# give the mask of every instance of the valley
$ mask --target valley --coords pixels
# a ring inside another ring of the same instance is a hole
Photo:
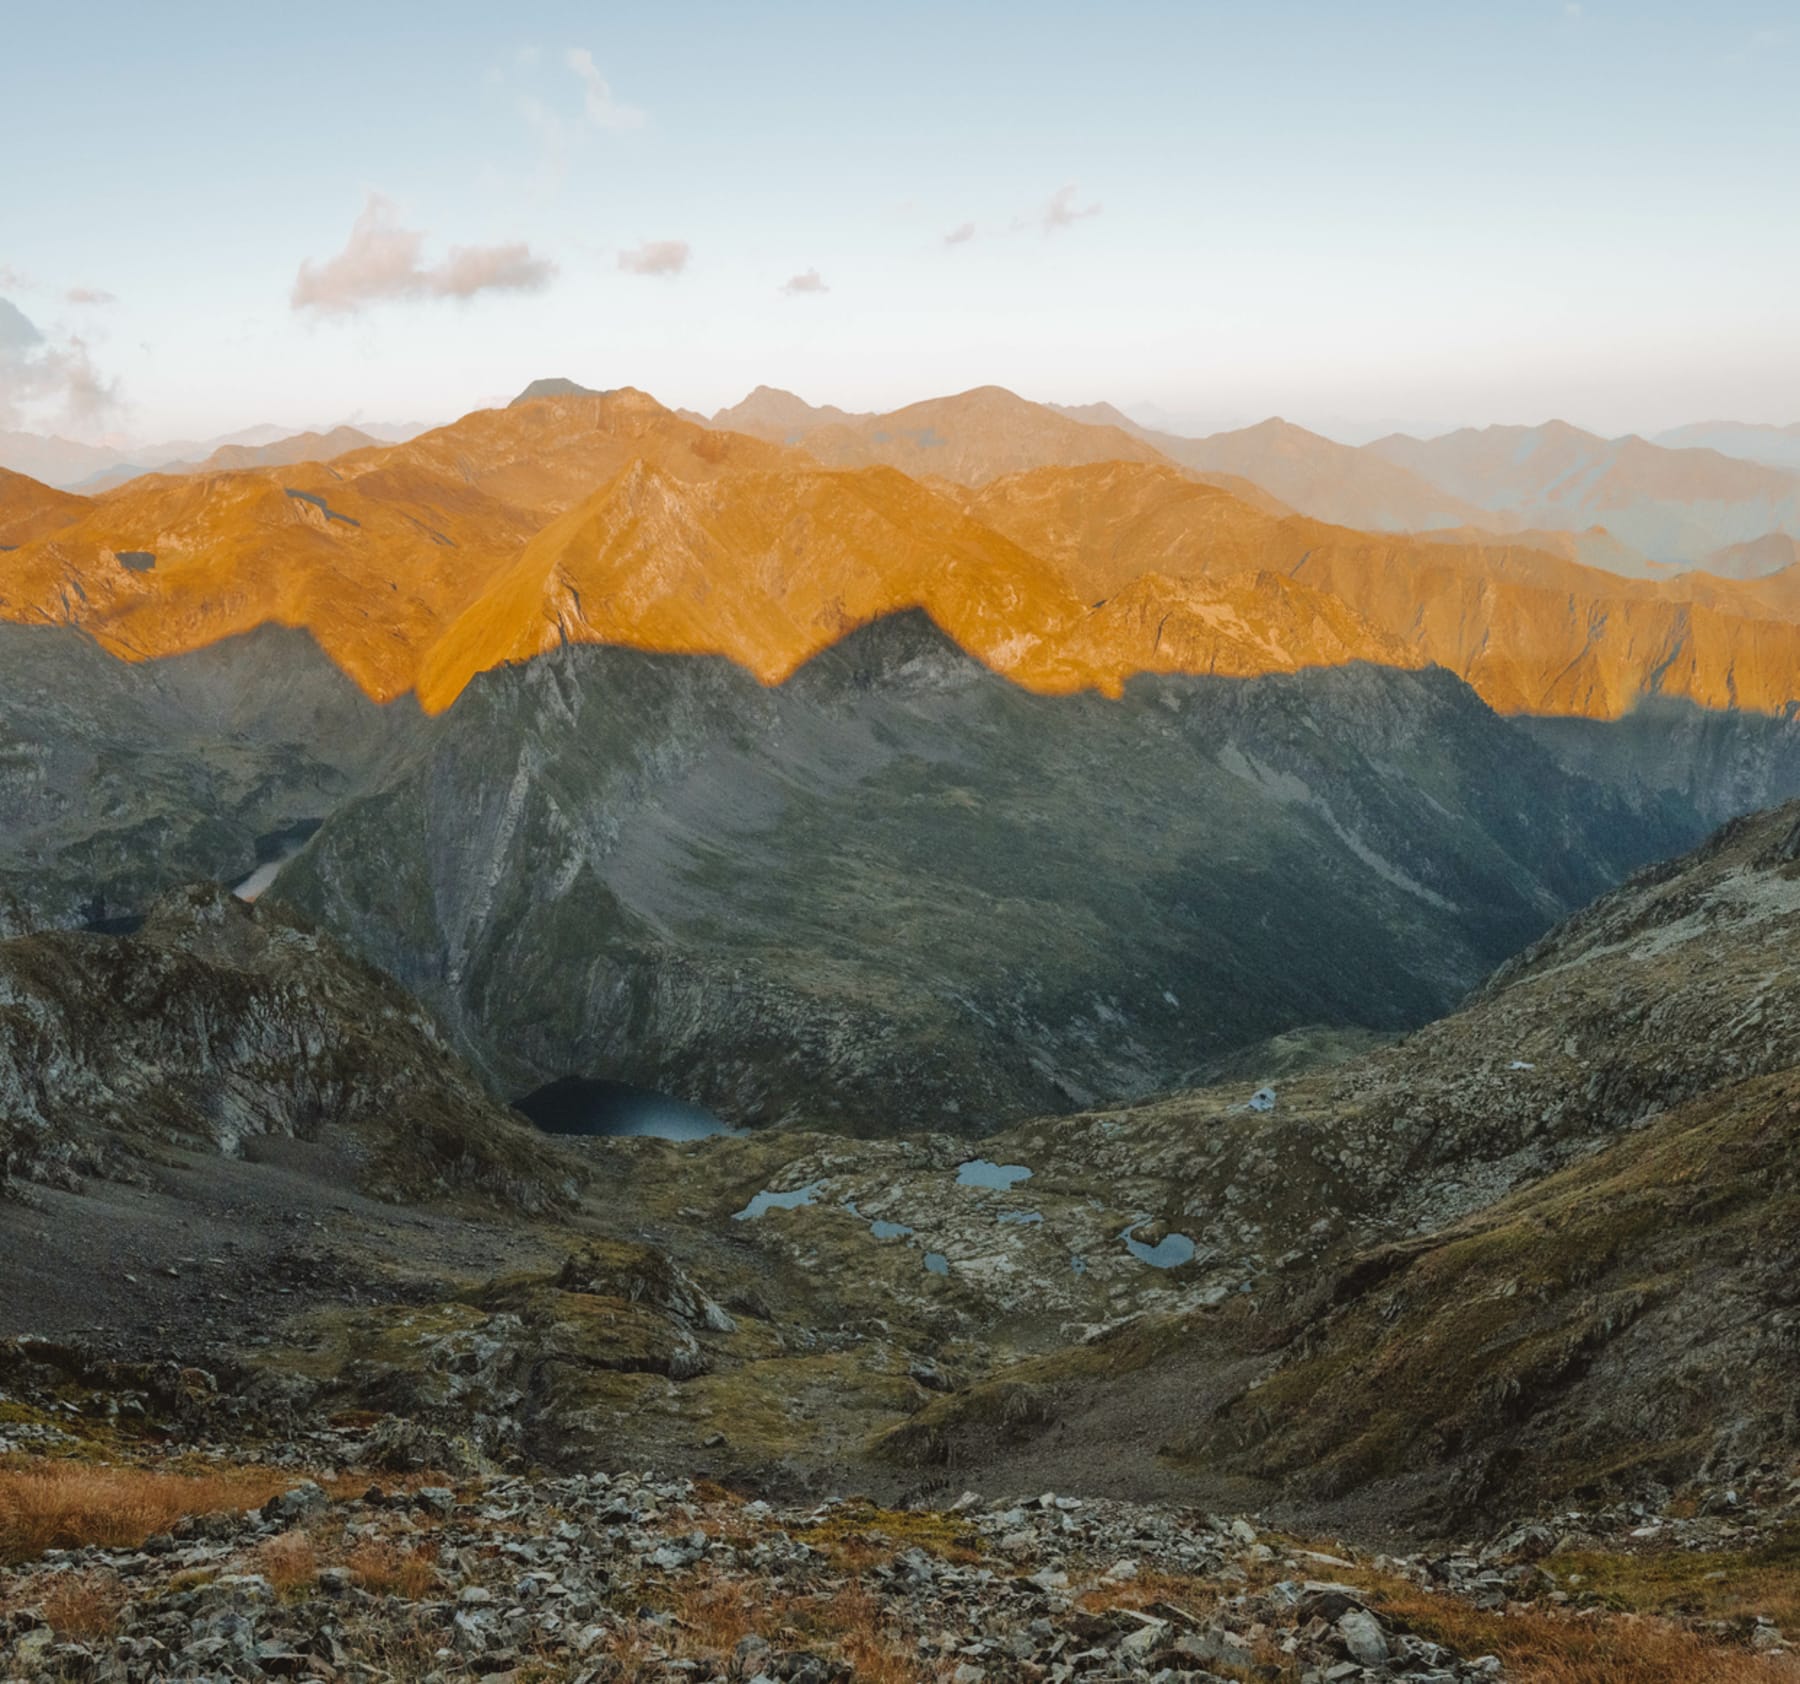
[[[288,462],[280,446],[78,497],[7,483],[0,615],[0,1437],[12,1452],[152,1482],[225,1464],[278,1507],[117,1537],[80,1570],[148,1593],[110,1616],[124,1643],[255,1640],[245,1676],[331,1653],[314,1614],[349,1588],[357,1643],[410,1644],[439,1589],[476,1674],[571,1666],[589,1651],[671,1675],[666,1575],[739,1598],[840,1571],[830,1545],[770,1555],[767,1504],[801,1540],[853,1525],[860,1568],[897,1576],[871,1628],[916,1655],[924,1584],[1036,1680],[1072,1631],[1118,1676],[1532,1678],[1520,1637],[1670,1645],[1699,1665],[1782,1665],[1781,1598],[1590,1590],[1682,1559],[1785,1560],[1796,1518],[1790,1229],[1800,765],[1793,581],[1590,565],[1603,544],[1480,526],[1473,497],[1432,534],[1340,528],[1238,475],[1248,465],[984,389],[907,418],[811,417],[762,393],[732,433],[629,392],[556,391],[402,442]],[[576,1538],[611,1503],[606,1571],[646,1600],[565,1621],[475,1612],[516,1516],[575,1608],[598,1584]],[[355,1589],[357,1539],[431,1552],[403,1609]],[[245,1581],[222,1624],[158,1564]],[[313,1551],[292,1603],[253,1587],[272,1550]],[[0,1634],[15,1663],[70,1634],[19,1614]],[[1144,1547],[1172,1574],[1139,1600],[1119,1564]],[[842,1608],[815,1641],[846,1654]]]
[[[693,5],[56,5],[5,8],[0,213],[0,1684],[1800,1684],[1800,242],[1793,5],[1539,4]]]

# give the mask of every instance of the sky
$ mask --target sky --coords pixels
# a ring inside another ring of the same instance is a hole
[[[120,442],[209,437],[259,423],[445,420],[554,374],[712,412],[763,382],[860,411],[995,382],[1045,402],[1105,401],[1200,432],[1277,415],[1343,435],[1561,417],[1612,435],[1710,418],[1800,422],[1800,10],[1792,0],[1156,3],[767,4],[315,3],[304,8],[0,0],[7,73],[0,136],[0,425]]]

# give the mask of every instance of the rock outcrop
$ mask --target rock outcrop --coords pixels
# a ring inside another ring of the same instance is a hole
[[[345,1178],[389,1200],[462,1195],[529,1212],[569,1201],[581,1175],[518,1118],[493,1102],[443,1043],[435,1025],[398,988],[321,937],[268,909],[254,909],[211,885],[176,893],[158,903],[137,933],[124,937],[55,931],[0,942],[0,1140],[8,1178],[59,1184],[85,1172],[142,1174],[141,1162],[169,1146],[238,1155],[270,1138],[312,1141],[336,1154]]]

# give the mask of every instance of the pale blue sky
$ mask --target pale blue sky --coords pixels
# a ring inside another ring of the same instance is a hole
[[[147,437],[211,434],[260,421],[445,418],[553,373],[710,410],[764,381],[853,408],[884,407],[993,380],[1049,401],[1151,403],[1210,426],[1281,413],[1297,420],[1534,421],[1556,414],[1612,433],[1713,416],[1800,421],[1800,7],[1789,1],[1182,5],[314,4],[304,8],[0,2],[7,85],[0,118],[0,291],[43,337],[0,323],[0,421]],[[333,270],[372,194],[418,247],[376,235]],[[62,412],[97,385],[117,389],[111,409]],[[814,271],[819,290],[783,290]]]

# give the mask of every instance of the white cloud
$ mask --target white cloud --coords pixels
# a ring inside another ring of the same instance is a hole
[[[24,421],[54,417],[79,427],[94,423],[118,406],[117,382],[104,379],[93,365],[85,340],[73,335],[59,345],[51,343],[32,321],[10,301],[0,297],[0,425],[15,426]]]
[[[600,74],[590,50],[585,48],[569,48],[565,55],[565,62],[583,84],[583,114],[589,125],[606,130],[617,130],[641,127],[647,119],[642,110],[615,99],[609,85]]]
[[[976,225],[972,222],[964,222],[943,236],[943,243],[947,246],[954,246],[969,242],[976,236]]]
[[[1014,227],[1040,226],[1046,235],[1068,228],[1078,221],[1100,215],[1103,207],[1099,200],[1079,208],[1076,204],[1077,186],[1069,182],[1056,190],[1042,208],[1033,217],[1017,221]]]
[[[790,295],[821,294],[830,290],[821,277],[819,271],[815,268],[793,276],[779,289],[784,293]]]
[[[394,203],[381,194],[371,193],[341,252],[321,262],[302,261],[289,299],[294,310],[313,310],[326,315],[348,314],[383,300],[447,298],[468,299],[483,291],[540,291],[556,273],[555,264],[534,255],[525,243],[453,248],[442,262],[428,268],[421,263],[424,233],[399,227]]]
[[[118,302],[116,295],[108,291],[77,286],[68,289],[65,295],[67,301],[71,304],[101,306]]]
[[[658,240],[645,242],[633,250],[621,251],[618,256],[618,269],[629,273],[654,276],[673,276],[683,272],[689,260],[690,248],[687,242],[679,240]]]

